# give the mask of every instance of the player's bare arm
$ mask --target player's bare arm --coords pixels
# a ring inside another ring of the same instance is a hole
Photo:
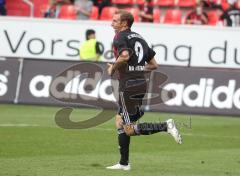
[[[121,53],[114,64],[108,64],[108,73],[110,76],[113,75],[113,74],[115,71],[129,60],[129,52],[126,50],[122,51]]]
[[[155,59],[156,58],[152,58],[147,64],[145,67],[145,71],[150,71],[154,70],[158,68],[158,65]]]

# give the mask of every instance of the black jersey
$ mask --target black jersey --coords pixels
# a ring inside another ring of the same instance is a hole
[[[117,59],[119,55],[120,55],[122,51],[127,50],[129,51],[130,57],[127,63],[120,68],[118,69],[119,77],[120,88],[121,90],[125,89],[127,82],[134,80],[138,80],[145,79],[144,75],[145,65],[154,57],[156,53],[149,47],[147,43],[142,37],[142,36],[137,33],[133,32],[129,29],[128,29],[118,33],[114,38],[113,44],[114,54],[116,58]]]
[[[231,8],[224,12],[222,16],[221,15],[221,19],[226,20],[227,24],[227,26],[238,27],[240,26],[240,10],[234,7],[231,7]]]

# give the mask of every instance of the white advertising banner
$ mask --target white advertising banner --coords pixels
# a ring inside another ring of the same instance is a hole
[[[103,44],[104,48],[104,55],[102,58],[103,61],[115,61],[111,52],[112,46],[112,40],[115,35],[110,22],[94,21],[72,21],[64,20],[42,19],[24,18],[0,17],[0,56],[7,57],[39,58],[44,59],[71,60],[79,60],[79,47],[85,39],[85,33],[87,29],[95,29],[97,36],[97,40]],[[140,33],[157,53],[156,58],[159,64],[164,65],[188,66],[195,67],[238,68],[240,68],[240,30],[237,28],[215,27],[207,26],[181,26],[137,23],[133,26],[132,30]]]

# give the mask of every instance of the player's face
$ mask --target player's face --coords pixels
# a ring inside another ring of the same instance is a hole
[[[120,19],[120,14],[114,14],[112,21],[112,24],[111,25],[117,34],[119,31],[121,31],[122,27],[123,27],[122,23]]]

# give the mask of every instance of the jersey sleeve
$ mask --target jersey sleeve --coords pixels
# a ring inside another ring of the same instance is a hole
[[[153,49],[149,48],[148,49],[148,55],[146,59],[146,62],[150,62],[151,58],[152,60],[156,54],[156,53]]]
[[[119,56],[120,55],[122,51],[130,49],[129,48],[127,42],[125,38],[125,35],[123,34],[119,34],[119,36],[116,40],[115,38],[115,46],[117,49],[117,53],[118,51],[117,55]]]

